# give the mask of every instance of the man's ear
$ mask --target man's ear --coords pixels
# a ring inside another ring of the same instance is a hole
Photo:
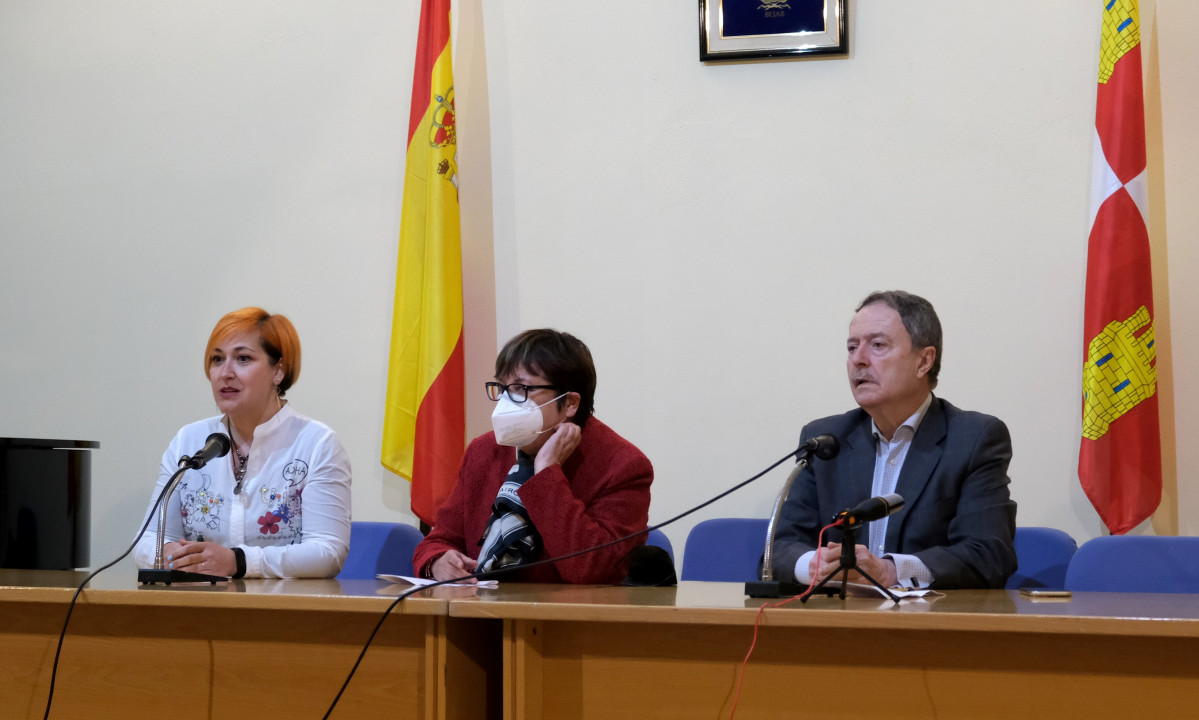
[[[923,347],[919,352],[920,360],[918,366],[917,373],[917,377],[925,377],[931,370],[935,361],[936,355],[936,348],[932,346]]]

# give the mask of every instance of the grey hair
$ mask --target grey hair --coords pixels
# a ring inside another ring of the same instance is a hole
[[[928,374],[930,389],[936,387],[942,360],[942,328],[936,312],[931,303],[922,297],[903,291],[875,291],[868,295],[857,307],[857,312],[874,303],[883,303],[898,313],[905,328],[909,335],[914,350],[932,346],[935,350],[935,358]]]

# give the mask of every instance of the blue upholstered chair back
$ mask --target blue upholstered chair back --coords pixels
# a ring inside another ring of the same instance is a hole
[[[656,529],[649,532],[646,539],[646,544],[659,547],[665,550],[670,557],[672,564],[675,558],[671,541],[661,530]]]
[[[1008,589],[1033,588],[1064,589],[1068,566],[1078,547],[1076,542],[1069,534],[1055,528],[1043,527],[1017,527],[1014,542],[1019,567],[1006,583]]]
[[[762,555],[768,521],[760,518],[717,518],[699,522],[687,537],[681,580],[744,582],[758,580],[758,564]],[[1015,543],[1020,569],[1008,581],[1008,588],[1029,587],[1060,588],[1064,585],[1067,566],[1077,547],[1075,541],[1067,533],[1051,528],[1028,527],[1016,529]]]
[[[1153,536],[1107,536],[1093,539],[1083,544],[1074,556],[1067,571],[1065,588],[1074,591],[1150,592],[1163,593],[1199,593],[1199,537]]]
[[[354,521],[351,526],[351,535],[348,556],[337,579],[373,579],[378,573],[413,576],[412,558],[415,547],[423,537],[418,529],[410,525],[399,523]]]
[[[768,520],[756,518],[715,518],[702,521],[693,527],[686,540],[681,580],[688,581],[746,582],[758,580],[758,564],[763,553]]]

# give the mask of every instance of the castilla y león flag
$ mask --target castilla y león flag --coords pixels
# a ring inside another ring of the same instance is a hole
[[[1079,475],[1083,490],[1112,534],[1124,534],[1153,514],[1161,498],[1161,465],[1151,267],[1147,220],[1146,152],[1139,13],[1136,0],[1109,0],[1104,7],[1096,113],[1091,211],[1092,225],[1089,238],[1084,323],[1083,412]]]
[[[462,282],[454,96],[450,41],[450,0],[423,0],[413,85],[408,138],[381,459],[384,466],[411,481],[411,509],[421,520],[432,525],[438,509],[453,487],[465,440]]]

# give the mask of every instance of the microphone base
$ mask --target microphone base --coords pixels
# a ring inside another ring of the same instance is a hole
[[[801,583],[785,581],[753,581],[745,583],[745,594],[753,598],[779,598],[796,596],[806,592],[809,586]],[[830,595],[835,594],[836,590],[831,591],[822,588],[820,593]]]
[[[207,582],[214,585],[218,582],[229,581],[227,576],[218,576],[172,569],[161,569],[143,568],[138,570],[138,582],[144,585],[161,583],[168,586],[174,583],[192,583]]]

